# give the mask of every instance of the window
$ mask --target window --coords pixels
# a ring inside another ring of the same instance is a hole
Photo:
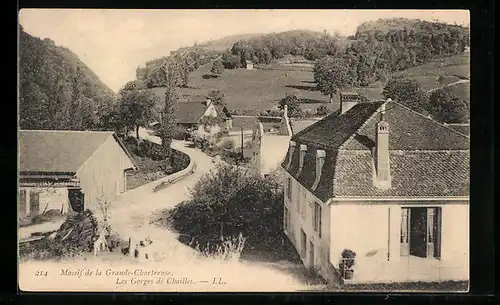
[[[290,218],[289,211],[285,206],[284,211],[284,228],[286,232],[290,232]]]
[[[431,257],[438,258],[440,257],[441,243],[441,208],[430,207],[414,207],[410,208],[402,208],[401,213],[401,232],[400,236],[401,250],[401,255],[406,256],[410,255],[420,257]]]
[[[286,192],[287,190],[287,197],[290,201],[292,198],[292,180],[289,176],[287,179]]]
[[[314,204],[313,223],[314,232],[315,231],[317,232],[319,237],[321,237],[321,217],[322,215],[321,206],[319,203],[315,202]]]

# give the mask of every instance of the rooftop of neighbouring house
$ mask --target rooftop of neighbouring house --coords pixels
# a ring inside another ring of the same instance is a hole
[[[197,95],[193,96],[186,96],[182,97],[178,100],[177,107],[177,118],[179,123],[193,124],[198,122],[205,112],[208,106],[207,103],[209,100],[206,96]],[[226,106],[218,104],[213,104],[222,119],[230,118],[231,116]]]
[[[178,123],[190,124],[194,124],[198,122],[206,111],[207,107],[206,103],[202,101],[179,101],[177,104],[177,119]]]
[[[55,173],[75,173],[92,154],[107,140],[111,137],[114,137],[133,162],[132,158],[122,143],[114,133],[110,131],[73,131],[51,130],[19,130],[19,150],[20,172]]]
[[[343,114],[333,113],[295,134],[292,138],[296,145],[288,172],[293,176],[305,187],[309,189],[319,198],[325,201],[333,197],[401,197],[468,196],[469,182],[469,138],[451,128],[422,115],[396,102],[374,101],[359,103]],[[380,118],[381,104],[385,104],[384,120],[389,123],[389,142],[390,168],[392,180],[391,188],[384,191],[373,186],[373,149],[376,143],[376,125]],[[326,150],[326,159],[321,174],[321,178],[317,188],[312,191],[312,185],[316,176],[316,149]],[[308,146],[302,171],[297,175],[299,164],[299,148],[302,143]],[[286,168],[288,157],[281,165]]]

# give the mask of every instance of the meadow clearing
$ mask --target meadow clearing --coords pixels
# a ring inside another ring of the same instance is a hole
[[[316,90],[311,65],[283,64],[274,64],[256,68],[252,70],[240,69],[227,69],[217,78],[210,76],[211,63],[202,66],[190,75],[189,87],[179,89],[179,95],[184,96],[206,96],[213,90],[218,90],[224,93],[229,109],[243,111],[247,114],[257,114],[263,110],[272,109],[287,94],[296,94],[302,101],[301,108],[315,110],[320,105],[325,105],[330,109],[336,109],[340,106],[338,96],[334,98],[334,103],[329,104],[329,97]],[[412,68],[398,72],[394,75],[407,77],[418,81],[425,91],[458,81],[469,78],[469,54],[464,54],[445,58]],[[366,87],[348,89],[349,91],[360,92],[370,100],[380,99],[384,83],[379,81],[373,83]],[[452,86],[455,93],[469,101],[469,83],[462,83]],[[153,88],[152,90],[163,99],[164,88]]]

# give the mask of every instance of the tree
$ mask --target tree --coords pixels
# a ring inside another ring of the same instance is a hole
[[[428,110],[432,117],[437,120],[444,123],[465,123],[469,120],[470,113],[469,104],[455,96],[452,91],[449,87],[444,87],[433,92],[430,96],[430,102],[428,108]]]
[[[328,57],[317,62],[314,67],[314,79],[317,85],[318,90],[326,95],[330,95],[330,102],[333,103],[333,96],[340,90],[352,86],[356,78],[355,71],[349,68],[349,64],[344,60],[337,58]]]
[[[421,88],[418,82],[409,79],[404,77],[396,77],[392,78],[388,81],[383,89],[382,96],[386,99],[390,98],[400,103],[405,105],[415,111],[422,112],[426,110],[428,105],[428,98],[425,93]]]
[[[137,138],[139,141],[139,127],[146,127],[152,118],[153,112],[153,108],[159,101],[155,94],[149,91],[147,91],[141,81],[136,80],[127,83],[119,93],[120,113],[120,119],[128,129],[135,129]]]
[[[161,112],[160,128],[159,131],[163,153],[165,157],[169,157],[171,153],[171,144],[176,132],[177,120],[177,94],[176,89],[181,82],[181,78],[177,67],[177,63],[171,59],[167,59],[162,64],[161,69],[165,82],[165,100],[163,108]]]
[[[214,90],[209,94],[207,98],[211,100],[215,105],[221,105],[225,106],[225,97],[223,93],[221,91],[217,90],[216,91]]]
[[[180,65],[181,82],[181,86],[185,88],[188,87],[188,82],[190,73],[192,73],[196,68],[195,63],[192,57],[188,54],[184,54],[177,59],[179,61]]]
[[[241,66],[241,62],[240,57],[229,52],[225,52],[222,57],[222,61],[224,68],[229,69],[233,69],[240,68]]]
[[[224,67],[222,61],[220,60],[215,60],[213,63],[213,65],[210,72],[213,74],[217,75],[221,75],[224,71]]]
[[[284,106],[286,105],[287,107],[288,115],[291,117],[296,117],[301,115],[302,111],[300,107],[300,99],[294,94],[286,94],[286,96],[279,101],[278,107],[280,110],[284,110]]]

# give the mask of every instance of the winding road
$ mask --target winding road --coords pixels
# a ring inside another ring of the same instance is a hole
[[[126,238],[132,238],[133,242],[137,242],[148,237],[153,241],[154,249],[157,260],[162,260],[173,255],[178,258],[178,252],[183,251],[182,256],[197,254],[193,249],[179,242],[174,233],[165,228],[158,227],[151,223],[152,216],[163,210],[172,208],[184,201],[190,198],[189,190],[200,178],[204,174],[214,169],[214,164],[211,157],[194,148],[188,147],[189,142],[173,140],[172,148],[183,152],[190,156],[194,161],[196,165],[196,169],[193,173],[170,185],[161,191],[153,192],[151,184],[147,184],[128,191],[120,195],[117,199],[111,213],[110,223],[114,231]],[[160,138],[148,134],[145,130],[140,130],[140,136],[156,143],[161,143]]]

